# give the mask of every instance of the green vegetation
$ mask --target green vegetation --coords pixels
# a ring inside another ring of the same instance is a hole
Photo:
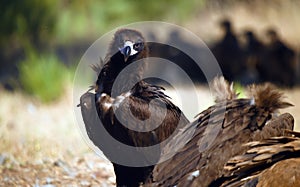
[[[98,37],[109,30],[118,26],[138,21],[159,20],[164,21],[183,22],[194,14],[197,9],[201,8],[205,4],[205,0],[193,1],[170,0],[153,2],[154,1],[142,0],[138,1],[134,0],[122,1],[124,0],[93,0],[87,1],[83,0],[63,1],[57,1],[47,0],[43,1],[33,0],[17,0],[13,1],[7,0],[1,1],[0,12],[0,19],[1,23],[4,27],[0,29],[0,43],[4,44],[7,42],[16,42],[22,45],[30,43],[36,47],[43,44],[44,45],[54,42],[62,44],[77,39],[88,39],[93,36]]]
[[[146,21],[155,20],[181,22],[192,16],[198,8],[202,7],[205,1],[187,1],[175,0],[157,1],[139,0],[141,1],[131,0],[126,1],[120,0],[100,0],[102,1],[94,0],[89,1],[77,0],[71,2],[73,3],[63,5],[63,11],[61,11],[57,23],[57,40],[65,42],[77,38],[85,38],[93,36],[97,38],[113,28],[126,24],[139,21]]]
[[[24,90],[28,93],[34,95],[39,99],[44,102],[49,102],[54,101],[60,98],[63,94],[65,90],[65,86],[67,81],[69,81],[73,74],[73,70],[66,68],[63,63],[58,60],[56,56],[52,55],[40,55],[35,52],[29,52],[26,59],[20,63],[19,69],[20,73],[20,81]]]
[[[15,55],[14,51],[25,51],[25,58],[19,62],[12,62],[8,60],[0,67],[4,69],[9,65],[18,64],[19,75],[18,80],[21,84],[21,88],[26,92],[35,96],[44,102],[49,102],[57,99],[62,95],[66,81],[71,81],[70,77],[73,71],[66,67],[64,65],[55,54],[53,48],[58,45],[67,48],[81,41],[88,40],[93,40],[108,31],[118,26],[138,21],[158,20],[175,22],[179,23],[192,16],[196,9],[202,6],[205,0],[197,1],[187,1],[175,0],[159,1],[155,2],[146,0],[137,1],[133,0],[126,1],[120,0],[89,0],[56,1],[48,0],[43,1],[33,0],[18,0],[14,1],[6,0],[2,0],[0,8],[0,20],[2,26],[0,30],[0,60],[10,59],[7,55]],[[75,59],[81,57],[77,53]],[[70,62],[64,62],[69,64]]]
[[[245,92],[246,92],[245,87],[241,84],[238,82],[234,82],[234,90],[236,90],[236,91],[239,95],[238,94],[238,98],[246,98],[247,96]]]
[[[54,1],[50,0],[38,1],[40,0],[25,0],[27,1],[19,0],[12,1],[8,0],[1,1],[0,12],[1,29],[0,30],[0,47],[8,44],[13,43],[18,46],[24,47],[24,45],[28,45],[29,43],[35,47],[41,46],[42,44],[46,45],[51,41],[51,37],[55,34],[57,15],[57,10],[58,3]]]

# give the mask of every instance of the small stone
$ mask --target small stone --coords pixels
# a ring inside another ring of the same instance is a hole
[[[56,186],[51,184],[48,184],[44,185],[39,186],[41,187],[56,187]]]
[[[90,186],[91,185],[90,182],[89,182],[85,180],[81,181],[80,180],[80,184],[83,186]]]
[[[53,178],[47,177],[46,179],[46,183],[49,184],[50,184],[54,181]]]
[[[4,154],[0,154],[0,165],[4,165],[4,164],[7,160],[7,156]]]

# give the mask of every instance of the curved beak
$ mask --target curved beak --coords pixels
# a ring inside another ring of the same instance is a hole
[[[139,52],[141,51],[137,51],[136,47],[133,47],[137,44],[135,44],[131,41],[126,41],[124,45],[124,47],[119,49],[120,51],[124,56],[124,61],[127,62],[128,58],[131,56],[135,55]]]
[[[129,46],[124,46],[124,47],[120,49],[121,54],[125,55],[124,56],[124,60],[126,63],[128,59],[131,54],[131,47]]]

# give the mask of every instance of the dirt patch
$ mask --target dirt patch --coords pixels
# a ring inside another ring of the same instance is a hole
[[[70,161],[55,160],[49,159],[44,159],[41,161],[29,161],[25,163],[20,163],[14,159],[11,155],[1,155],[0,157],[4,157],[5,160],[1,167],[0,171],[1,175],[0,177],[1,185],[6,186],[34,186],[36,187],[41,186],[45,187],[64,186],[113,186],[115,179],[111,170],[112,169],[107,162],[103,162],[103,159],[95,157],[96,156],[91,154],[81,157],[77,157]]]
[[[61,101],[48,105],[44,105],[33,99],[18,93],[11,93],[0,90],[0,97],[0,134],[0,186],[46,186],[50,187],[55,186],[114,186],[115,179],[112,165],[106,160],[98,156],[86,145],[74,120],[73,113],[73,107],[71,90],[70,88],[66,95]]]

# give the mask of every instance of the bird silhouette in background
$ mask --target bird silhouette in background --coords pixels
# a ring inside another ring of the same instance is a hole
[[[98,74],[98,78],[95,85],[95,93],[89,92],[82,95],[80,99],[81,110],[87,133],[90,139],[104,154],[113,163],[117,186],[138,186],[151,178],[151,174],[155,163],[148,161],[151,160],[159,161],[161,150],[160,146],[155,152],[136,151],[136,156],[108,139],[110,136],[118,142],[124,145],[135,147],[138,151],[142,147],[153,146],[159,144],[178,131],[176,127],[182,127],[189,122],[179,108],[175,106],[163,92],[163,88],[161,87],[149,84],[142,80],[142,76],[146,63],[147,58],[149,53],[147,43],[141,33],[135,30],[127,29],[120,29],[115,33],[107,54],[104,60],[104,67],[93,66],[93,68]],[[115,161],[117,157],[121,157],[131,163],[134,163],[138,156],[146,166],[134,166],[122,164]],[[103,131],[107,131],[109,136],[103,136]],[[124,69],[129,70],[125,73],[121,73]]]
[[[222,20],[219,24],[222,30],[223,34],[223,38],[217,43],[216,43],[214,47],[212,47],[212,51],[220,65],[221,68],[224,76],[226,79],[231,81],[235,80],[243,69],[241,61],[242,55],[242,51],[239,45],[239,43],[236,34],[234,33],[231,21],[228,19],[224,19],[226,20]]]
[[[238,99],[237,94],[224,78],[215,79],[214,88],[216,95],[216,104],[210,107],[199,114],[196,120],[185,127],[179,134],[174,137],[179,142],[189,136],[192,138],[170,159],[155,166],[153,173],[152,181],[148,186],[220,186],[225,179],[221,177],[225,174],[224,166],[229,159],[244,152],[246,148],[243,144],[252,141],[257,141],[276,136],[280,136],[284,135],[284,129],[293,129],[293,117],[287,113],[283,114],[278,117],[278,109],[284,108],[292,105],[283,100],[283,95],[276,88],[269,84],[253,86],[249,87],[250,98]],[[170,145],[165,148],[173,149],[175,145]]]
[[[300,133],[288,130],[286,136],[274,137],[258,141],[251,142],[244,145],[248,148],[245,153],[236,156],[232,158],[226,163],[225,168],[227,172],[222,178],[228,178],[222,184],[222,186],[228,186],[232,187],[243,186],[271,186],[292,187],[296,187],[300,186]],[[280,120],[286,120],[284,117]]]
[[[260,76],[262,76],[264,72],[261,69],[261,63],[264,51],[264,47],[263,43],[259,40],[254,32],[250,30],[246,30],[243,34],[243,35],[245,39],[244,54],[244,66],[246,66],[242,69],[245,69],[240,78],[242,84],[247,85],[254,83],[258,83],[262,81]]]
[[[267,40],[268,39],[269,41],[267,47],[266,55],[266,59],[264,62],[265,69],[268,70],[267,75],[268,81],[271,81],[280,85],[286,86],[290,86],[290,87],[294,86],[295,80],[295,72],[296,66],[295,68],[296,63],[295,58],[295,52],[292,48],[288,47],[280,37],[276,31],[275,29],[271,28],[266,31]],[[271,69],[268,67],[272,66],[272,68]]]

